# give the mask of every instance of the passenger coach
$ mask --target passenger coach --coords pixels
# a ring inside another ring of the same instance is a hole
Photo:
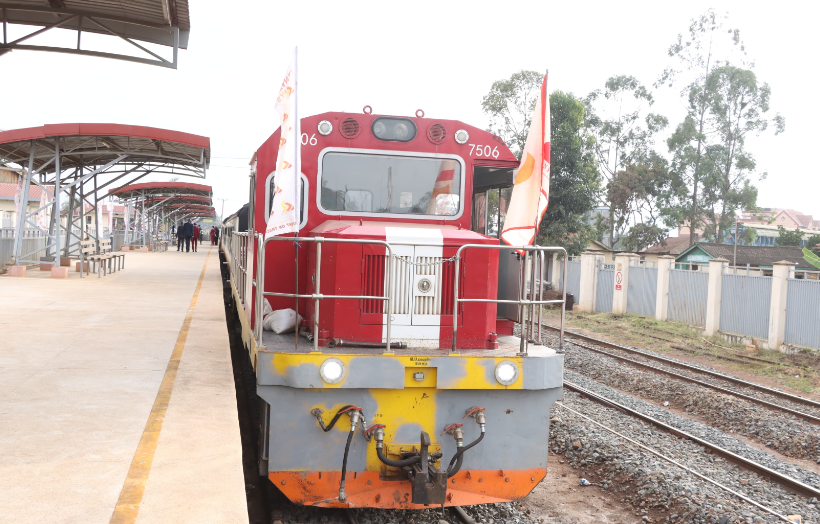
[[[227,221],[221,240],[230,269],[232,288],[263,408],[260,471],[294,502],[306,505],[399,508],[503,502],[525,497],[546,475],[550,405],[561,394],[563,359],[554,349],[527,341],[541,331],[527,324],[525,341],[513,336],[513,321],[539,318],[525,300],[539,299],[545,258],[557,250],[524,251],[524,256],[499,245],[498,236],[510,198],[518,161],[498,136],[458,121],[426,118],[420,110],[415,117],[376,116],[366,106],[364,114],[327,113],[302,119],[300,240],[279,236],[264,242],[264,233],[274,192],[279,130],[263,143],[253,156],[249,203]],[[273,311],[297,309],[302,318],[298,331],[280,334],[264,329],[267,300]]]

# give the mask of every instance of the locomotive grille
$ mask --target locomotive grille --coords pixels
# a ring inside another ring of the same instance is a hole
[[[345,137],[349,139],[354,138],[359,135],[360,131],[360,125],[355,119],[351,118],[346,118],[341,124],[339,128],[340,133]]]
[[[446,128],[441,124],[437,123],[432,125],[428,128],[427,135],[431,143],[435,144],[439,144],[445,140],[446,136]]]
[[[412,256],[396,256],[393,269],[394,279],[391,308],[394,315],[408,315],[412,297],[413,315],[451,315],[453,306],[453,287],[455,272],[454,262],[443,263],[441,257],[415,257],[416,266],[411,264]],[[365,255],[361,294],[371,296],[384,296],[387,255]],[[413,296],[413,275],[435,275],[435,291],[431,296]],[[361,312],[368,314],[383,314],[384,310],[383,300],[361,300]],[[459,297],[464,297],[464,261],[462,261],[460,275],[460,286]],[[463,311],[459,308],[459,315]]]
[[[394,283],[392,293],[391,314],[409,315],[409,299],[412,292],[409,281],[412,265],[405,262],[411,262],[412,258],[408,256],[396,256],[394,261],[393,274]],[[384,296],[387,255],[364,255],[364,273],[362,283],[362,294],[370,296]],[[384,314],[384,301],[378,300],[361,300],[361,309],[363,313]]]

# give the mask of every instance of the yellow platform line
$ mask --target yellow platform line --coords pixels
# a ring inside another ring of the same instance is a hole
[[[208,260],[212,248],[210,248],[201,272],[197,285],[178,336],[159,389],[118,499],[110,520],[110,524],[132,524],[136,521],[153,461],[164,419],[169,403],[197,301],[204,278]]]

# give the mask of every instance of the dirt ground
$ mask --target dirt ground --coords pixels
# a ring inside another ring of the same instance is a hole
[[[548,524],[583,524],[587,523],[634,524],[637,518],[632,511],[618,502],[610,493],[604,492],[597,486],[580,487],[580,472],[563,463],[563,457],[550,454],[546,478],[519,504],[532,520],[539,521]]]

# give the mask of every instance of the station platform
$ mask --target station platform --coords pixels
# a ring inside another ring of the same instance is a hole
[[[217,248],[206,243],[196,252],[127,253],[125,269],[104,277],[76,278],[52,279],[32,268],[24,278],[0,276],[0,522],[29,523],[235,523],[248,521],[239,426]]]

